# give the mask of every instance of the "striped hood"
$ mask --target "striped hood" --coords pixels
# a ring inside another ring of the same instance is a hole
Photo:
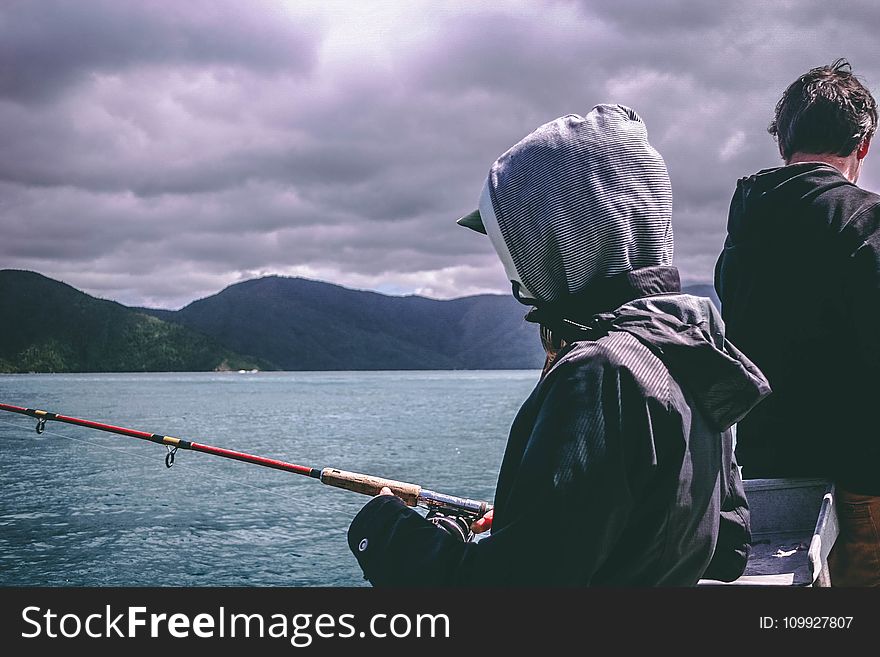
[[[490,169],[481,199],[480,213],[488,235],[514,286],[515,295],[523,302],[554,302],[583,290],[591,281],[643,267],[671,265],[673,252],[671,184],[663,158],[648,142],[646,126],[636,112],[626,106],[600,104],[584,117],[572,113],[541,126],[498,158]]]

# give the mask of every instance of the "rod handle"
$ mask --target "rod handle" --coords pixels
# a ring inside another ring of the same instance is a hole
[[[395,495],[399,497],[409,506],[417,506],[421,487],[417,485],[363,474],[344,471],[332,468],[324,468],[321,472],[320,479],[322,483],[351,491],[373,496],[377,495],[383,487],[388,487]]]

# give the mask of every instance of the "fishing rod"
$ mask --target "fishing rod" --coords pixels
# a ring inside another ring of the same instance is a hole
[[[311,477],[331,486],[371,496],[377,495],[385,486],[410,507],[426,507],[431,513],[463,518],[467,520],[477,520],[493,507],[489,503],[440,493],[424,489],[419,485],[326,467],[321,469],[295,464],[164,435],[131,429],[41,410],[0,403],[0,410],[28,416],[37,419],[36,432],[42,434],[48,421],[56,421],[140,439],[166,446],[165,464],[169,469],[173,465],[176,452],[181,449],[199,452]]]

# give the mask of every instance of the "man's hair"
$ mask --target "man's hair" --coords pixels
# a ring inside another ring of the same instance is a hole
[[[875,100],[866,87],[853,75],[849,62],[844,59],[839,59],[830,65],[813,68],[793,82],[785,91],[776,106],[774,118],[767,131],[777,139],[780,153],[786,162],[796,152],[845,156],[851,154],[863,140],[872,138],[877,126],[878,115]]]

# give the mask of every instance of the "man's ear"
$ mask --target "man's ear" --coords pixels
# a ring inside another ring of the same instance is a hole
[[[858,145],[856,153],[857,160],[861,160],[865,158],[869,150],[870,144],[870,138],[866,138]]]

